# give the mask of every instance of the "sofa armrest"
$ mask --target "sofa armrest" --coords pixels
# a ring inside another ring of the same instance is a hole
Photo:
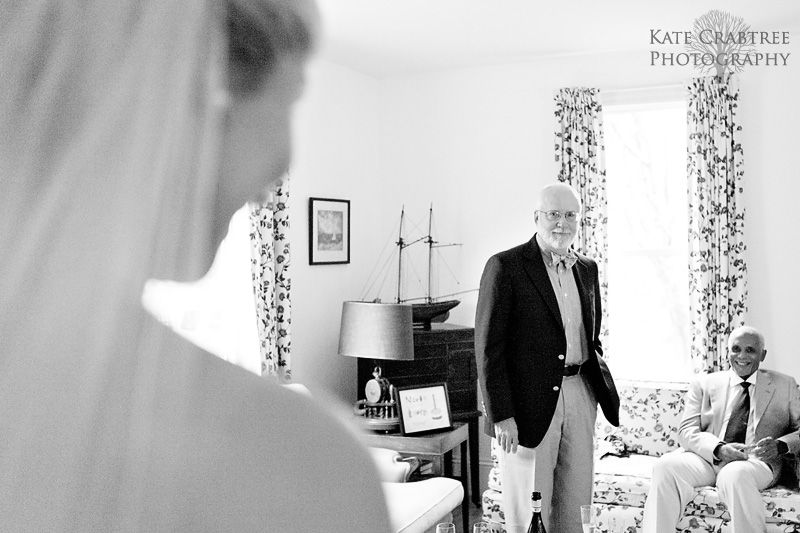
[[[403,458],[397,451],[384,448],[375,448],[368,448],[378,471],[381,481],[388,482],[406,482],[410,474],[415,470],[418,465],[418,460],[415,458]]]

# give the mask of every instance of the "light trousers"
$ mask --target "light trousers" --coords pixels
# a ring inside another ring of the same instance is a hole
[[[591,503],[594,471],[593,458],[594,446],[593,442],[597,403],[593,393],[581,375],[564,377],[555,413],[543,440],[536,448],[519,447],[515,454],[500,451],[499,461],[502,477],[503,503],[506,531],[510,533],[525,533],[532,515],[531,493],[538,490],[542,495],[542,516],[547,531],[562,533],[581,533],[580,505]]]
[[[755,459],[731,462],[722,467],[712,465],[694,452],[679,452],[663,455],[654,465],[650,488],[645,505],[642,533],[674,533],[685,507],[693,497],[695,486],[716,485],[719,498],[726,506],[731,517],[730,525],[732,533],[761,533],[765,531],[765,511],[760,492],[771,484],[773,476],[770,467],[765,463]]]

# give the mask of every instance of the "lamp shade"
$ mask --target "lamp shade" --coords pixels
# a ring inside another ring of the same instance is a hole
[[[399,360],[413,360],[413,333],[412,308],[410,304],[394,304],[348,301],[343,303],[338,353],[342,355],[376,359]]]

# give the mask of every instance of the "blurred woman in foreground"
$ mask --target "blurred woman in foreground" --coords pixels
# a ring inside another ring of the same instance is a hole
[[[0,0],[0,271],[0,505],[0,531],[387,531],[388,525],[381,489],[366,453],[347,430],[306,399],[195,348],[153,319],[144,309],[140,299],[147,279],[194,280],[205,274],[233,212],[247,201],[258,200],[289,166],[289,110],[302,91],[305,64],[316,38],[318,14],[306,0],[114,0],[32,0],[24,2]]]

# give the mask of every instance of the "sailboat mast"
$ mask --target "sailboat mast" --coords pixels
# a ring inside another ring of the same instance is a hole
[[[431,294],[432,290],[431,285],[432,257],[432,251],[434,242],[432,238],[432,205],[431,203],[429,213],[429,225],[427,238],[428,246],[429,246],[428,253],[428,260],[427,285],[426,302],[430,303],[432,301]]]
[[[398,247],[398,273],[397,294],[396,303],[402,303],[401,296],[402,272],[402,254],[404,247],[403,232],[404,206],[402,206],[401,211],[399,234],[397,243]]]

